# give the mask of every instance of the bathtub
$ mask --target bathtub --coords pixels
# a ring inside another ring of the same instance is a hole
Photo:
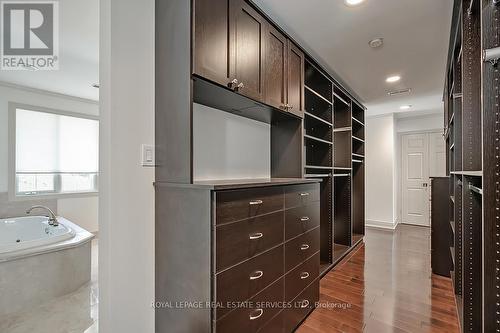
[[[23,310],[24,311],[43,303],[75,291],[90,281],[91,271],[91,241],[94,235],[62,217],[58,217],[59,226],[49,226],[47,217],[39,216],[22,217],[0,219],[0,321],[2,316]]]

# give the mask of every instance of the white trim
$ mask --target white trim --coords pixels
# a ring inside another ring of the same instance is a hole
[[[386,221],[370,220],[366,220],[365,223],[365,227],[372,228],[382,229],[391,230],[395,230],[399,224],[398,225],[397,221],[393,222]]]
[[[21,90],[28,92],[46,95],[54,97],[63,98],[80,102],[87,103],[95,105],[99,105],[99,101],[97,100],[74,96],[61,93],[54,92],[42,89],[31,87],[11,83],[4,81],[0,81],[0,86],[3,87]]]

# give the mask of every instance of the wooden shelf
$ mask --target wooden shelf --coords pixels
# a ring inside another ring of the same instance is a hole
[[[331,127],[333,127],[333,124],[313,114],[308,112],[304,112],[305,115],[312,118],[325,124]]]
[[[455,233],[455,221],[451,220],[453,221],[450,221],[450,225],[453,233]]]
[[[334,170],[352,170],[352,168],[350,167],[333,167]]]
[[[363,143],[366,142],[364,140],[355,136],[352,136],[353,139]]]
[[[331,170],[335,169],[332,167],[321,166],[313,165],[305,165],[305,168],[316,169]]]
[[[347,174],[343,173],[341,174],[332,174],[333,177],[347,177],[351,176],[351,174]]]
[[[350,131],[353,129],[350,127],[345,127],[341,128],[336,128],[332,131],[337,132],[345,132]]]
[[[304,177],[307,178],[323,178],[331,176],[331,174],[305,174]]]
[[[306,85],[304,87],[309,91],[319,98],[323,100],[325,102],[331,105],[333,105],[333,103],[311,88]]]
[[[336,98],[348,106],[352,105],[337,94],[334,92],[333,94],[335,97]]]
[[[352,120],[355,120],[353,121],[363,126],[365,126],[365,124],[357,119],[358,118],[352,117]]]
[[[450,251],[452,259],[453,266],[455,263],[455,249],[454,247],[450,247]]]
[[[365,156],[361,154],[352,153],[352,155],[356,157],[365,158]]]
[[[453,171],[449,173],[453,175],[462,175],[474,177],[481,177],[483,176],[483,172],[481,171]]]
[[[352,162],[355,163],[364,163],[362,162],[364,161],[360,160],[353,159]]]
[[[453,203],[455,203],[455,196],[451,195],[450,194],[450,198]]]
[[[304,137],[318,142],[330,145],[333,145],[333,143],[316,137],[309,135],[305,134]]]

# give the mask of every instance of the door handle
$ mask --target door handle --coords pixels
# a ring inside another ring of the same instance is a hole
[[[428,183],[424,183],[423,182],[422,187],[427,188],[428,187]]]

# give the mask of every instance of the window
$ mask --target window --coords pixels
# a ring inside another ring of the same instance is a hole
[[[64,113],[50,112],[14,107],[15,117],[14,152],[13,160],[15,173],[13,184],[16,196],[25,196],[79,193],[94,193],[98,191],[98,142],[99,122],[91,117],[77,116]]]

